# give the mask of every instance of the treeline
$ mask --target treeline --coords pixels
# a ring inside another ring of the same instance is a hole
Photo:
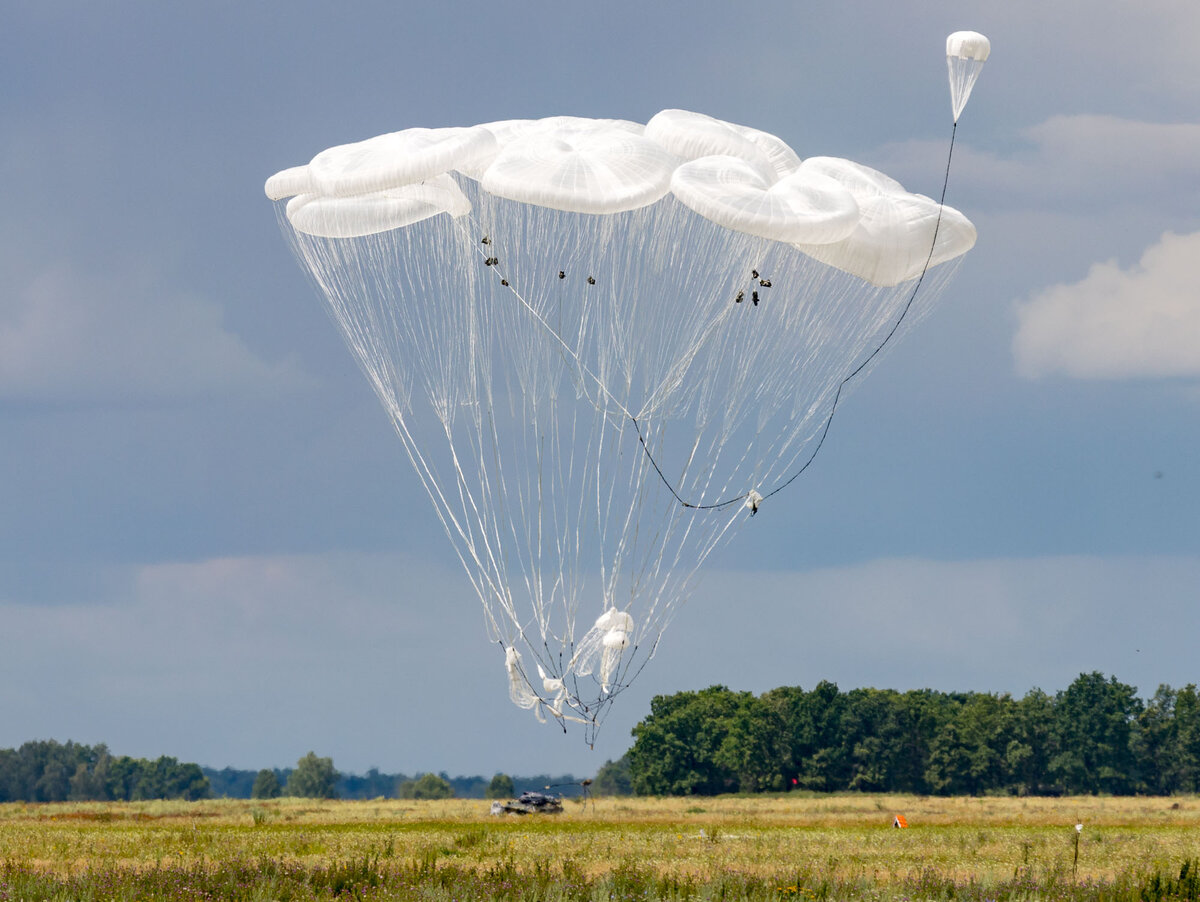
[[[676,795],[800,790],[894,792],[926,794],[1164,794],[1200,792],[1200,698],[1194,683],[1178,690],[1163,685],[1147,702],[1139,698],[1135,688],[1096,672],[1081,675],[1067,688],[1051,696],[1035,688],[1019,700],[1005,694],[855,689],[845,692],[824,681],[807,692],[797,687],[778,688],[757,696],[720,687],[653,698],[650,715],[633,728],[635,743],[627,755],[631,788],[639,795]]]
[[[89,746],[72,742],[60,743],[52,740],[26,742],[17,749],[0,749],[0,801],[42,801],[46,802],[124,800],[177,799],[195,800],[210,797],[210,786],[200,767],[165,756],[152,760],[111,755],[104,744]]]
[[[335,772],[334,797],[344,799],[398,798],[403,796],[427,774],[386,773],[372,767],[365,775]],[[256,781],[264,771],[245,770],[229,767],[218,769],[204,767],[203,772],[209,781],[213,797],[252,798]],[[579,779],[569,775],[543,775],[511,777],[515,796],[526,790],[543,791],[547,785],[555,786],[555,793],[572,796],[580,793]],[[450,787],[453,797],[484,799],[496,777],[472,776],[451,776],[444,771],[435,775]],[[294,768],[278,768],[266,771],[273,774],[281,793],[285,791]]]
[[[427,774],[382,773],[374,767],[364,775],[337,772],[330,758],[321,758],[310,752],[298,760],[296,767],[256,770],[206,768],[165,756],[152,760],[112,755],[105,743],[90,746],[72,741],[39,740],[27,742],[16,749],[0,749],[0,802],[125,801],[163,799],[266,798],[284,795],[345,799],[454,797],[484,799],[502,789],[506,796],[553,786],[556,793],[572,797],[583,791],[578,779],[570,775],[538,775],[517,778],[499,774],[492,777]]]

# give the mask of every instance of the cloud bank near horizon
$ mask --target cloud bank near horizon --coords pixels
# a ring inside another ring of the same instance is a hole
[[[620,698],[593,754],[579,736],[537,723],[509,704],[469,584],[458,572],[403,554],[326,554],[232,558],[134,567],[98,575],[87,602],[31,605],[13,597],[0,601],[0,657],[44,689],[35,699],[13,684],[0,687],[0,704],[25,731],[19,737],[0,730],[0,747],[39,737],[119,744],[122,754],[181,754],[210,766],[283,766],[313,747],[349,771],[434,769],[462,773],[529,770],[521,745],[534,742],[545,753],[537,769],[586,773],[628,748],[630,728],[648,712],[650,697],[719,683],[753,691],[830,679],[845,689],[866,686],[1024,693],[1036,685],[1052,693],[1083,672],[1106,671],[1150,694],[1160,682],[1183,686],[1190,638],[1200,626],[1200,615],[1183,604],[1200,581],[1200,556],[1061,557],[947,562],[892,558],[807,572],[706,572],[638,682]],[[62,659],[75,661],[73,672],[92,674],[84,683],[57,676]],[[32,635],[54,636],[54,659],[26,640]],[[523,740],[493,748],[478,737],[503,733]],[[426,732],[435,725],[440,735],[432,746]]]

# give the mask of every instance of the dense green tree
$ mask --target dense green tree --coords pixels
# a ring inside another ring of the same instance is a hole
[[[413,780],[404,781],[399,787],[397,794],[399,798],[408,799],[443,799],[452,798],[454,794],[453,788],[445,777],[431,773],[426,773]]]
[[[800,687],[785,687],[766,693],[763,699],[778,711],[782,721],[784,752],[780,767],[786,786],[815,791],[831,791],[844,789],[849,780],[849,767],[840,738],[840,724],[847,701],[835,683],[822,681],[806,694]]]
[[[40,741],[25,742],[19,749],[0,750],[0,801],[48,801],[127,800],[133,798],[202,798],[208,796],[208,782],[196,764],[182,764],[173,758],[160,758],[155,762],[123,756],[114,760],[103,743],[92,747],[72,742]]]
[[[133,798],[134,788],[138,781],[140,769],[139,761],[128,756],[123,755],[112,759],[109,766],[107,785],[108,797],[115,800],[129,800]]]
[[[952,716],[941,722],[930,746],[926,776],[930,790],[936,793],[977,795],[1006,785],[1007,757],[1016,705],[1009,695],[971,693],[956,705]]]
[[[35,793],[37,800],[53,802],[65,801],[69,794],[69,781],[70,777],[67,764],[61,759],[56,757],[44,765],[42,774],[35,785]]]
[[[738,695],[735,710],[729,713],[729,726],[714,755],[714,762],[724,771],[732,774],[738,791],[747,793],[784,790],[784,778],[781,767],[786,756],[782,717],[776,708],[769,703],[748,693]]]
[[[1048,773],[1048,763],[1058,751],[1054,734],[1054,699],[1040,689],[1034,688],[1015,704],[1013,717],[1010,723],[1010,733],[1004,750],[1005,788],[1010,792],[1021,795],[1050,793],[1051,789]]]
[[[209,782],[198,765],[181,763],[169,756],[161,756],[154,761],[136,760],[131,763],[132,789],[126,799],[141,800],[174,798],[189,800],[196,800],[210,796]]]
[[[1160,686],[1138,715],[1133,744],[1138,771],[1143,777],[1143,784],[1138,790],[1159,794],[1195,792],[1200,784],[1200,707],[1194,683],[1178,691],[1164,685]]]
[[[905,741],[910,728],[908,713],[901,695],[893,690],[868,689],[854,689],[848,693],[840,724],[843,753],[849,765],[849,780],[846,788],[859,791],[922,791],[917,787],[905,785],[918,777],[911,761],[906,760],[907,746]]]
[[[1172,715],[1175,723],[1170,754],[1163,760],[1162,764],[1170,778],[1166,783],[1171,793],[1191,793],[1200,792],[1200,695],[1195,684],[1189,684],[1175,694]]]
[[[1006,694],[857,689],[844,693],[825,681],[807,693],[798,687],[781,687],[757,697],[719,687],[654,698],[650,715],[634,728],[635,743],[628,753],[631,786],[638,794],[705,794],[736,791],[777,791],[782,788],[960,794],[1006,792],[1022,794],[1167,792],[1200,791],[1200,702],[1194,685],[1178,691],[1163,686],[1147,704],[1138,699],[1135,688],[1098,673],[1084,674],[1053,697],[1035,688],[1019,701]]]
[[[957,716],[963,705],[972,698],[972,694],[946,693],[923,689],[907,691],[900,696],[897,715],[898,746],[893,765],[892,784],[898,791],[923,794],[931,791],[927,777],[927,765],[930,759],[932,742],[943,724]]]
[[[1119,794],[1131,792],[1140,781],[1131,744],[1132,727],[1143,706],[1133,687],[1118,682],[1115,677],[1108,680],[1099,671],[1081,675],[1066,689],[1057,694],[1055,705],[1054,728],[1058,751],[1048,764],[1049,775],[1065,793],[1108,793]]]
[[[270,799],[280,797],[282,790],[278,778],[274,771],[270,769],[260,769],[256,776],[251,791],[251,799]]]
[[[490,799],[509,799],[514,797],[515,793],[515,788],[511,776],[501,773],[497,773],[492,778],[485,792],[485,798]]]
[[[69,801],[100,801],[109,799],[108,788],[108,771],[111,758],[105,745],[100,744],[87,756],[87,760],[82,760],[77,764],[75,773],[69,781]]]
[[[0,749],[0,802],[15,801],[20,799],[18,779],[19,757],[15,749]]]
[[[657,696],[651,701],[651,714],[634,728],[635,743],[629,751],[633,790],[640,795],[708,795],[736,791],[738,787],[737,774],[727,763],[718,763],[717,754],[729,730],[735,713],[748,693],[735,693],[722,686],[714,686],[698,692],[684,692],[671,696]]]
[[[312,750],[299,759],[296,767],[288,777],[284,791],[289,796],[312,798],[337,798],[336,788],[338,776],[331,757],[318,757]]]

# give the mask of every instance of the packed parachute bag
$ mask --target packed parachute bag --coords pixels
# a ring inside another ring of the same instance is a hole
[[[560,724],[580,723],[590,743],[613,700],[643,669],[705,560],[807,469],[824,441],[841,397],[892,340],[930,309],[977,236],[965,215],[937,200],[911,192],[883,173],[846,159],[801,155],[773,133],[671,108],[645,122],[560,116],[453,128],[412,128],[330,148],[266,181],[282,227],[385,409],[479,598],[513,703]],[[962,31],[947,39],[954,128],[990,48],[983,35]]]

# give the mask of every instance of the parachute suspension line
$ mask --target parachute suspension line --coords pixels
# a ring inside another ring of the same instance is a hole
[[[812,453],[802,466],[784,482],[764,495],[764,499],[769,498],[781,491],[797,479],[813,462],[820,451],[828,434],[843,388],[869,365],[872,360],[883,350],[896,333],[911,309],[931,264],[936,250],[938,234],[941,225],[950,172],[957,127],[957,119],[952,126],[944,178],[938,205],[938,213],[935,223],[929,253],[921,272],[901,313],[888,333],[880,343],[855,369],[842,379],[836,390],[830,411],[823,426],[820,437]]]
[[[679,504],[686,508],[701,510],[708,510],[721,509],[745,500],[749,496],[748,492],[733,498],[709,504],[698,504],[690,502],[682,498],[665,475],[654,457],[647,444],[636,417],[629,415],[637,433],[639,442],[647,458],[663,483]]]
[[[510,701],[544,722],[576,726],[592,746],[613,702],[642,673],[683,602],[701,582],[700,569],[764,498],[809,463],[826,437],[837,405],[882,358],[879,350],[926,314],[953,269],[937,265],[965,253],[977,237],[967,218],[863,165],[830,157],[805,162],[775,136],[683,111],[664,111],[652,124],[555,118],[450,130],[405,130],[328,152],[269,179],[265,188],[286,231],[352,354],[391,418],[405,453],[483,609],[491,655],[501,651]],[[987,47],[974,33],[947,39],[950,64],[955,121]],[[559,179],[549,159],[569,147],[568,171],[595,175]],[[704,155],[686,162],[672,149],[702,138]],[[776,216],[772,190],[798,215]]]
[[[499,249],[494,229],[480,229],[481,223],[466,224],[461,221],[455,223],[474,247],[474,233],[484,231],[492,235],[485,251],[475,247],[477,256],[490,258],[484,261],[504,288],[516,299],[520,308],[540,330],[553,336],[555,345],[563,356],[574,364],[575,371],[588,381],[610,403],[614,414],[619,412],[621,421],[628,421],[639,435],[639,440],[643,442],[640,420],[616,396],[603,377],[582,360],[579,354],[562,334],[562,325],[556,327],[547,317],[553,314],[540,311],[525,295],[520,281],[502,267],[501,260],[493,257]],[[598,731],[600,723],[599,716],[607,712],[608,703],[633,680],[628,671],[633,666],[637,666],[634,675],[646,664],[637,654],[638,646],[634,645],[631,651],[622,656],[621,671],[613,676],[593,707],[583,701],[585,691],[573,673],[569,685],[571,689],[564,700],[566,704],[584,715],[582,722],[587,723],[590,731]],[[515,613],[507,604],[503,605],[511,622],[516,625],[525,644],[535,652],[535,658],[554,677],[561,678],[570,667],[563,668],[562,662],[555,662],[545,640],[543,617],[541,612],[542,596],[534,587],[529,587],[534,606],[538,611],[539,626],[544,629],[541,643],[532,640],[526,632],[527,625],[523,627],[517,623]],[[601,521],[606,521],[608,516],[603,509],[608,508],[613,499],[613,482],[596,477],[593,481],[597,493],[596,502],[601,508],[598,512]],[[696,352],[712,335],[717,334],[721,325],[730,314],[721,315],[699,336],[686,356],[689,361]],[[637,545],[638,524],[632,508],[621,515],[627,522],[616,532],[627,537],[619,542],[619,548],[625,548],[629,540],[630,522],[634,531],[632,538]],[[654,574],[652,582],[663,578],[661,573],[664,563],[669,571],[680,564],[678,551],[673,561],[664,561],[661,550],[656,561],[648,559],[641,566],[650,566]],[[529,688],[540,701],[534,704],[546,709],[561,722],[565,715],[568,719],[575,719],[554,709],[529,680]],[[701,554],[706,555],[732,525],[734,521],[730,520],[714,535],[709,537],[705,544],[707,550]],[[644,622],[649,623],[655,620],[655,611],[661,602],[670,603],[668,599],[661,598],[661,590],[656,595]],[[653,642],[652,649],[656,646],[665,622],[650,630],[647,638]],[[687,366],[680,364],[673,373],[668,374],[667,381],[677,384]],[[537,478],[541,483],[543,452],[542,448],[533,448],[534,456],[538,461]],[[540,508],[535,512],[531,512],[540,532],[544,513]],[[696,522],[684,519],[681,523],[686,534],[693,530],[690,524]],[[535,496],[543,501],[546,496],[545,487],[539,485]],[[612,423],[618,430],[611,440],[620,442],[621,427]],[[576,535],[574,552],[578,556],[580,536]],[[604,594],[612,599],[613,584]],[[666,483],[665,474],[658,472],[658,478]],[[646,451],[657,471],[659,465]],[[594,433],[591,441],[599,441],[598,434]],[[622,568],[613,566],[614,576]],[[568,624],[567,636],[574,632]],[[654,398],[647,402],[652,409]],[[456,472],[460,472],[462,468],[456,465]],[[624,552],[618,549],[618,555],[623,556]],[[498,445],[493,435],[493,446]],[[501,471],[497,461],[496,470]],[[597,455],[589,454],[589,459]],[[527,676],[522,672],[522,680]],[[658,544],[652,541],[651,547]],[[582,495],[579,499],[582,507]]]
[[[641,447],[660,479],[682,507],[698,510],[719,510],[744,501],[750,496],[749,492],[718,502],[707,504],[700,504],[689,502],[682,498],[664,474],[649,448],[637,417],[621,403],[600,377],[593,372],[562,337],[559,330],[549,323],[544,316],[535,309],[517,288],[506,278],[502,278],[502,284],[517,300],[520,305],[553,337],[563,352],[573,360],[580,371],[589,377],[601,393],[605,396],[628,418],[635,428]],[[487,248],[476,248],[477,255],[494,260]],[[487,265],[494,267],[499,275],[504,276],[498,261]],[[707,330],[705,337],[720,323],[719,319]],[[479,231],[479,224],[471,217],[475,231]],[[471,231],[460,225],[465,235],[470,235]]]
[[[957,127],[956,119],[952,127],[942,189],[929,252],[920,274],[899,316],[881,342],[847,375],[838,383],[829,412],[826,418],[813,451],[799,469],[779,485],[756,500],[752,508],[752,513],[757,511],[757,502],[772,497],[790,485],[809,468],[820,451],[828,435],[842,392],[846,385],[864,370],[881,353],[898,331],[911,309],[931,265],[936,249],[948,185]],[[646,441],[636,417],[625,411],[630,417],[636,430],[641,447],[663,484],[682,507],[697,510],[719,510],[741,502],[747,502],[754,494],[750,491],[719,501],[706,504],[691,503],[682,497],[668,479],[655,459]]]
[[[554,339],[561,347],[561,349],[575,361],[581,371],[591,378],[599,390],[627,416],[633,419],[633,415],[628,410],[607,387],[602,380],[581,360],[579,356],[566,342],[559,333],[528,301],[506,277],[502,283],[519,303]],[[475,249],[478,256],[486,256],[487,250]],[[504,275],[497,262],[492,265],[500,275]],[[471,234],[464,226],[460,226],[464,234]]]

